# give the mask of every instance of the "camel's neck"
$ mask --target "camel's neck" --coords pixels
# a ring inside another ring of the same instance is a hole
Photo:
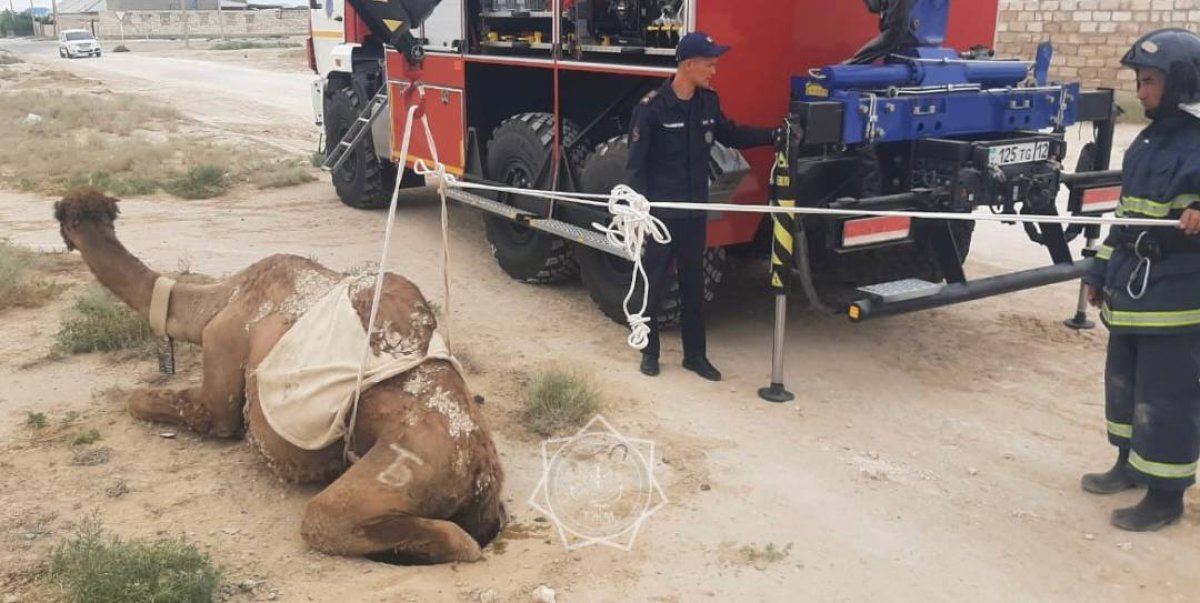
[[[100,283],[141,316],[148,318],[155,281],[160,275],[131,254],[112,234],[95,228],[84,228],[74,242],[84,260]],[[167,316],[167,332],[172,338],[200,344],[203,329],[219,309],[208,303],[217,287],[180,284],[172,290]]]
[[[142,316],[148,316],[154,284],[159,274],[153,271],[135,257],[114,237],[107,233],[95,228],[83,227],[74,241],[85,262],[102,285]]]

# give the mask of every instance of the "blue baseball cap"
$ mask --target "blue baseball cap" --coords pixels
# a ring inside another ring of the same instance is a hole
[[[676,54],[677,61],[681,62],[688,59],[699,58],[716,58],[727,52],[731,47],[716,44],[712,38],[703,32],[692,32],[684,36],[677,45]]]

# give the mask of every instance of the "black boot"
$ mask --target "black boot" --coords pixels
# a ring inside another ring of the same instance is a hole
[[[1120,448],[1118,460],[1108,472],[1085,474],[1081,480],[1081,485],[1084,490],[1097,494],[1111,494],[1134,488],[1138,486],[1126,468],[1129,455],[1129,448]]]
[[[658,357],[647,354],[643,354],[640,366],[640,370],[644,375],[651,376],[657,376],[660,372]]]
[[[1125,530],[1140,532],[1157,530],[1177,520],[1183,514],[1183,490],[1164,490],[1150,487],[1145,496],[1136,506],[1116,510],[1112,513],[1111,522],[1114,526]]]
[[[722,377],[721,373],[704,357],[692,359],[685,358],[682,364],[683,368],[694,372],[706,379],[712,381],[721,381]]]

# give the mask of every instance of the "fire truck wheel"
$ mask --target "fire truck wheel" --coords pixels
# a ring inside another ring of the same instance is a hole
[[[348,206],[360,209],[375,209],[389,206],[397,172],[397,166],[389,161],[383,161],[376,157],[371,133],[367,132],[364,137],[337,171],[331,174],[333,183],[340,199]],[[363,100],[359,99],[350,86],[333,91],[326,108],[326,151],[327,155],[338,145],[365,106]]]
[[[581,278],[591,297],[604,314],[619,323],[625,324],[624,299],[628,292],[633,272],[633,264],[627,260],[592,248],[580,247],[577,251],[581,272]],[[607,193],[616,185],[625,181],[625,167],[629,150],[626,136],[618,136],[599,146],[580,174],[581,191],[589,193]],[[726,251],[722,248],[710,248],[705,254],[705,301],[712,301],[723,274]],[[657,319],[661,328],[678,324],[680,310],[678,283],[672,270],[661,303]],[[632,310],[640,309],[642,292],[639,286],[629,304]]]
[[[629,261],[605,252],[581,246],[576,252],[581,269],[581,278],[593,301],[604,314],[619,324],[626,324],[624,301],[629,289],[633,273],[633,264]],[[678,282],[672,267],[656,319],[661,329],[678,325],[680,315],[680,302]],[[723,277],[723,269],[726,257],[725,248],[708,248],[704,260],[705,302],[711,302],[715,297],[715,292]],[[642,288],[639,284],[630,300],[629,310],[636,311],[641,308]]]
[[[527,283],[544,284],[564,281],[579,273],[571,245],[559,237],[518,224],[505,218],[484,214],[486,233],[497,263],[514,279]],[[496,129],[487,149],[486,173],[490,180],[524,188],[541,188],[538,181],[543,166],[553,151],[554,138],[554,117],[547,113],[526,113],[507,119]],[[522,208],[544,215],[545,209],[542,201],[527,198],[515,199],[510,194],[501,194],[499,200],[511,204],[518,202]],[[586,162],[590,151],[586,144],[578,144],[569,154],[570,163],[573,170]],[[569,141],[577,138],[579,129],[565,118],[562,122],[562,138]]]

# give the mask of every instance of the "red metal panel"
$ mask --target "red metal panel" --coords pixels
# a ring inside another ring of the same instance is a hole
[[[421,110],[427,116],[440,159],[450,173],[462,175],[465,164],[465,126],[462,60],[456,57],[440,57],[428,56],[421,71],[409,70],[405,59],[396,51],[388,51],[386,59],[389,77],[389,89],[393,138],[393,161],[410,165],[415,159],[422,159],[432,167],[433,156],[419,121]],[[410,106],[419,105],[412,127],[408,158],[400,157]],[[406,76],[423,76],[414,80]],[[424,95],[419,93],[424,86]]]
[[[413,69],[401,53],[394,51],[388,51],[386,55],[386,67],[390,78],[408,81],[418,81],[434,85],[457,88],[462,88],[465,84],[464,60],[458,55],[444,55],[432,53],[427,54],[420,69]]]
[[[344,2],[344,9],[345,38],[348,43],[361,43],[370,35],[370,31],[365,22],[358,14],[349,2]]]
[[[951,3],[950,23],[947,39],[947,46],[963,50],[978,45],[993,47],[995,42],[1000,0],[958,0]],[[1030,60],[1035,57],[1022,57]]]

